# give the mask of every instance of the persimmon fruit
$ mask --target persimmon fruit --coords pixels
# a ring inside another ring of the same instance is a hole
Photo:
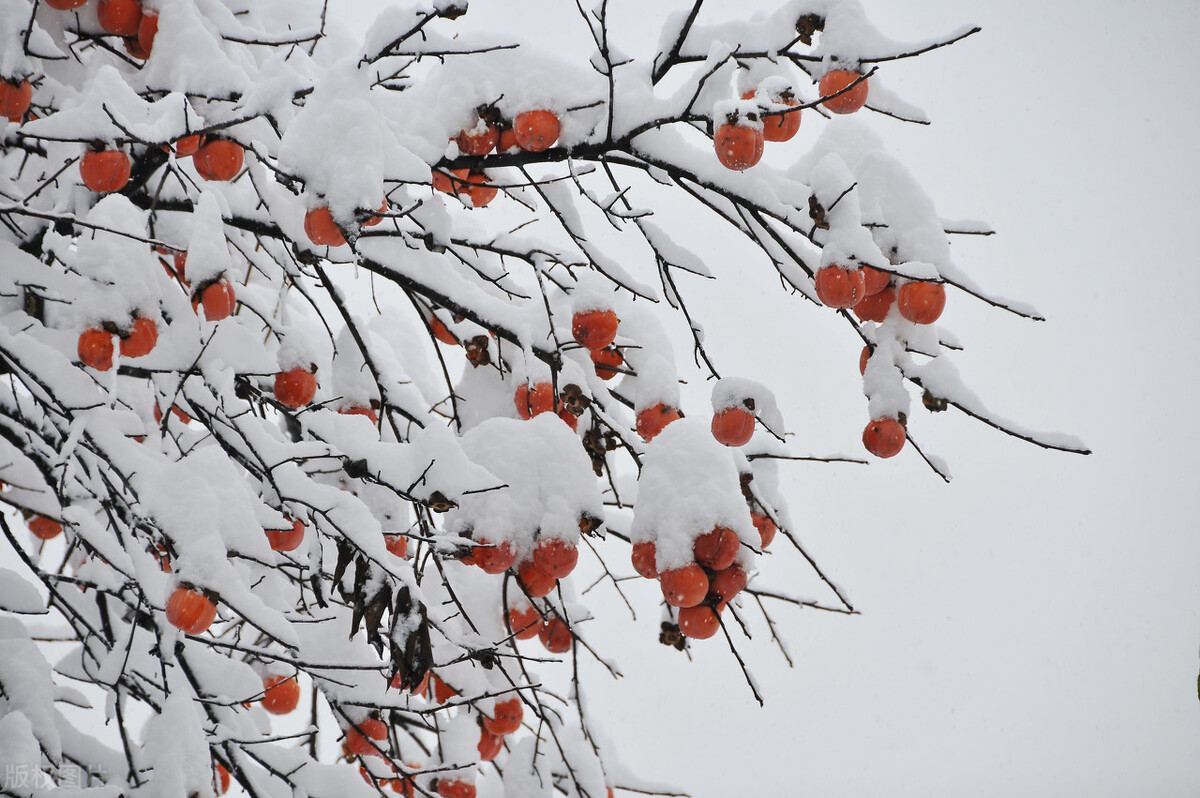
[[[483,716],[483,725],[491,733],[498,736],[504,736],[519,730],[523,716],[523,708],[520,698],[515,696],[511,698],[495,702],[492,717]]]
[[[681,608],[678,613],[678,623],[680,631],[686,637],[699,640],[708,639],[714,636],[720,628],[720,622],[718,614],[711,606],[705,605],[694,606]]]
[[[298,705],[301,695],[301,690],[298,682],[295,677],[276,675],[264,680],[265,693],[261,703],[263,708],[269,713],[277,715],[285,715],[295,710]]]
[[[241,171],[244,159],[244,151],[242,146],[236,142],[223,138],[208,138],[192,157],[193,163],[199,175],[205,180],[217,182],[230,181]]]
[[[341,246],[346,244],[346,240],[342,231],[334,219],[328,206],[319,206],[310,209],[306,212],[304,220],[304,228],[308,237],[313,244],[319,246]]]
[[[523,610],[511,606],[508,611],[508,622],[512,632],[518,640],[527,640],[537,636],[542,623],[542,618],[536,607],[529,605]]]
[[[729,567],[735,560],[740,546],[740,542],[735,532],[727,527],[715,526],[712,530],[697,537],[693,544],[693,555],[697,563],[704,567],[714,571],[719,571]]]
[[[728,169],[742,172],[758,163],[764,153],[764,132],[760,129],[744,125],[727,123],[717,126],[714,137],[714,146],[719,162]]]
[[[496,146],[499,140],[499,132],[494,125],[484,123],[482,132],[477,127],[467,130],[463,130],[456,136],[455,141],[460,153],[466,156],[484,156],[491,152]]]
[[[481,762],[488,762],[493,760],[503,748],[503,737],[492,733],[488,729],[480,726],[480,739],[477,745],[477,750],[479,754]]]
[[[336,412],[343,415],[357,415],[365,417],[374,425],[378,423],[378,417],[374,409],[368,406],[354,405],[341,408]]]
[[[136,39],[142,51],[146,54],[143,59],[149,56],[150,52],[152,51],[158,28],[159,14],[154,11],[144,11],[140,19],[136,35]]]
[[[539,630],[538,636],[540,641],[549,653],[562,654],[568,652],[571,648],[573,638],[569,628],[565,622],[560,618],[555,617],[547,620]]]
[[[203,144],[205,138],[203,134],[194,134],[179,138],[174,144],[174,150],[177,158],[193,157]]]
[[[157,326],[153,320],[143,317],[136,317],[132,322],[126,336],[120,339],[119,348],[120,353],[123,357],[136,358],[149,354],[155,347],[158,337],[158,331]]]
[[[27,525],[30,532],[37,538],[41,540],[50,540],[60,535],[63,530],[62,524],[55,520],[42,515],[35,515],[29,521]]]
[[[727,568],[714,574],[710,582],[710,592],[718,596],[720,600],[727,602],[732,599],[745,588],[748,578],[746,572],[740,565],[734,563]]]
[[[268,529],[264,530],[270,546],[274,551],[289,552],[298,548],[303,541],[306,527],[302,520],[296,519],[288,529]]]
[[[236,299],[233,286],[224,276],[208,285],[199,292],[193,295],[192,303],[193,309],[197,311],[202,307],[204,311],[205,318],[210,321],[216,321],[226,318],[232,314],[236,307]]]
[[[578,560],[578,550],[575,544],[556,538],[544,537],[539,540],[533,552],[533,561],[538,568],[545,573],[557,579],[566,578],[574,569]]]
[[[913,323],[925,325],[934,323],[943,312],[946,300],[944,284],[925,281],[914,281],[902,285],[897,294],[897,305],[902,316]]]
[[[654,579],[658,577],[656,562],[657,553],[656,544],[652,541],[642,541],[633,545],[631,554],[631,558],[634,569],[642,576],[649,579]]]
[[[530,559],[522,563],[518,568],[517,575],[518,581],[528,595],[534,598],[540,598],[550,594],[557,583],[557,579],[543,571]]]
[[[223,795],[228,791],[231,783],[231,779],[229,771],[222,765],[218,763],[214,768],[214,789],[218,795]]]
[[[800,128],[802,111],[798,110],[785,113],[767,113],[762,115],[761,120],[763,124],[763,136],[765,141],[776,142],[784,142],[793,138]],[[800,104],[798,100],[789,93],[771,98],[772,102],[789,106],[794,108]],[[742,94],[742,100],[753,99],[756,94],[755,90]]]
[[[899,453],[903,447],[906,440],[906,433],[904,427],[898,420],[888,417],[884,417],[870,421],[865,429],[862,436],[864,447],[872,454],[881,458],[889,458]]]
[[[476,798],[477,792],[475,784],[458,779],[450,778],[439,778],[437,782],[437,792],[440,798]]]
[[[121,36],[137,36],[140,22],[143,15],[141,0],[98,0],[96,9],[97,17],[101,27],[108,33]]]
[[[303,367],[296,367],[276,374],[274,381],[274,394],[278,401],[285,406],[293,409],[297,409],[307,406],[315,396],[317,388],[317,379],[310,369]]]
[[[602,349],[593,349],[590,353],[596,376],[606,381],[614,378],[620,373],[619,369],[624,365],[624,359],[620,351],[614,348],[606,348]]]
[[[485,173],[477,171],[470,171],[458,186],[457,193],[461,196],[465,196],[470,200],[472,208],[482,208],[489,204],[498,194],[498,189],[490,184],[490,180]]]
[[[815,285],[818,298],[826,307],[837,308],[850,308],[857,304],[864,297],[864,276],[859,268],[848,268],[836,265],[827,265],[819,269],[815,277]]]
[[[709,587],[708,577],[701,565],[693,562],[683,567],[660,572],[659,576],[661,589],[668,604],[677,607],[690,607],[698,604],[706,597]]]
[[[28,80],[12,81],[5,79],[0,82],[0,115],[5,116],[11,122],[19,122],[30,106],[32,97],[32,85]]]
[[[593,351],[602,349],[609,346],[615,339],[619,323],[619,318],[613,310],[591,310],[574,313],[572,321],[572,334],[576,342],[588,349]]]
[[[474,563],[487,573],[492,574],[502,574],[515,562],[516,552],[511,543],[507,541],[493,544],[481,537],[476,543],[482,544],[474,547],[473,552]]]
[[[532,110],[519,113],[513,120],[513,130],[517,144],[525,151],[534,152],[542,152],[550,148],[557,140],[561,131],[561,123],[556,114],[547,110]]]
[[[80,362],[85,365],[100,371],[106,371],[112,368],[114,351],[113,335],[103,328],[90,328],[85,330],[80,334],[77,346],[77,352]]]
[[[744,407],[733,406],[724,408],[713,416],[711,424],[711,432],[717,441],[728,447],[737,447],[742,446],[749,442],[753,434],[755,425],[755,414]]]
[[[514,396],[514,402],[519,416],[526,420],[545,412],[553,411],[555,395],[552,383],[537,383],[532,386],[528,383],[523,383],[517,387]]]
[[[642,439],[648,442],[652,440],[669,424],[683,416],[677,409],[660,402],[644,409],[637,413],[636,420],[636,430]]]
[[[400,534],[384,534],[385,548],[396,557],[403,558],[407,558],[408,540],[407,536]]]
[[[451,346],[455,346],[459,344],[458,339],[438,317],[434,316],[430,318],[430,325],[432,333],[437,340],[443,343]]]
[[[131,162],[128,154],[119,150],[99,150],[89,149],[80,159],[79,166],[81,179],[86,187],[96,193],[112,193],[120,190],[127,185],[131,174]]]
[[[860,267],[864,277],[864,291],[866,296],[872,296],[882,291],[889,285],[891,278],[891,274],[874,268],[870,266],[864,265]]]
[[[370,755],[381,756],[379,741],[385,740],[387,736],[387,727],[382,721],[376,718],[368,717],[356,725],[346,729],[345,738],[346,748],[355,755],[364,756]]]
[[[57,10],[71,10],[81,7],[86,4],[87,0],[44,0],[46,5]]]
[[[218,611],[215,604],[204,592],[180,585],[171,593],[166,606],[166,618],[169,623],[188,634],[197,635],[208,629],[216,617]]]
[[[869,321],[882,323],[886,318],[896,300],[896,289],[888,286],[876,294],[865,296],[853,306],[853,313],[862,321]]]
[[[855,83],[862,75],[855,71],[839,69],[828,71],[819,81],[819,90],[822,97],[829,97],[823,103],[826,109],[835,114],[848,114],[856,112],[866,104],[869,88],[869,79],[863,79],[847,91],[836,97],[830,97]]]
[[[770,545],[777,533],[777,526],[767,515],[756,512],[751,512],[751,519],[754,526],[760,535],[761,545],[764,549]]]

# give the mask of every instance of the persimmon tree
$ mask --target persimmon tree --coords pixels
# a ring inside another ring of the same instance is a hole
[[[0,109],[6,118],[0,167],[0,459],[6,568],[0,574],[0,758],[5,794],[208,796],[231,788],[255,796],[434,795],[609,796],[640,785],[620,778],[592,729],[577,661],[620,659],[589,644],[584,619],[602,623],[575,582],[577,564],[616,598],[632,578],[659,580],[663,602],[637,609],[647,645],[725,647],[750,675],[742,631],[756,624],[785,639],[777,606],[856,611],[804,548],[775,477],[781,460],[818,458],[793,446],[769,387],[720,369],[685,294],[720,255],[687,247],[689,226],[724,227],[757,251],[743,267],[773,273],[799,312],[827,315],[831,332],[862,338],[864,447],[879,458],[910,450],[945,477],[945,465],[917,445],[910,398],[937,412],[951,407],[1039,446],[1085,452],[1073,438],[1032,432],[992,414],[956,377],[956,338],[936,324],[944,304],[967,299],[1036,318],[1029,306],[991,296],[949,258],[948,235],[988,233],[981,225],[948,229],[916,181],[857,115],[925,125],[923,112],[887,88],[887,71],[975,33],[975,28],[904,44],[878,33],[855,0],[796,0],[751,21],[719,18],[698,0],[662,16],[658,49],[639,54],[608,19],[618,0],[577,9],[594,47],[568,57],[532,35],[520,40],[470,27],[467,0],[395,3],[357,43],[326,26],[335,9],[316,0],[0,0]],[[764,549],[824,581],[826,596],[808,599],[754,578]],[[50,616],[33,622],[71,650],[52,663],[18,613]],[[710,406],[687,406],[682,382],[710,386]],[[563,660],[560,683],[537,670]]]

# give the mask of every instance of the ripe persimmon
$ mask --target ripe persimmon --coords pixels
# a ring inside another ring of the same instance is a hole
[[[242,170],[244,158],[244,151],[242,146],[236,142],[223,138],[208,138],[192,157],[193,163],[199,175],[204,179],[210,181],[230,181]]]
[[[602,349],[594,349],[590,351],[591,358],[593,362],[596,376],[604,380],[611,380],[621,372],[617,370],[624,365],[624,359],[620,351],[614,348],[606,348]]]
[[[79,166],[81,179],[86,187],[95,193],[109,193],[121,190],[128,184],[131,172],[131,162],[128,154],[119,150],[99,150],[89,149],[80,159]]]
[[[931,324],[939,318],[945,306],[946,299],[944,286],[940,283],[921,281],[914,281],[902,285],[897,294],[897,303],[900,313],[905,319],[918,324]]]
[[[385,740],[387,736],[387,727],[380,719],[368,717],[356,725],[346,729],[345,738],[345,746],[351,753],[361,756],[373,755],[382,757],[379,742]]]
[[[698,564],[713,571],[721,571],[730,566],[736,558],[740,546],[740,542],[735,532],[727,527],[715,526],[712,530],[697,537],[693,544],[693,555]]]
[[[652,541],[642,541],[633,545],[631,555],[632,564],[637,572],[642,576],[649,579],[654,579],[658,577],[656,562],[657,553],[656,544]]]
[[[520,727],[523,716],[523,707],[519,697],[514,696],[510,698],[495,702],[492,717],[483,717],[483,725],[488,731],[497,736],[504,736],[517,731]]]
[[[491,124],[484,123],[481,131],[478,126],[469,130],[463,130],[454,138],[460,154],[467,156],[483,156],[489,154],[496,146],[499,139],[499,132],[495,126]]]
[[[460,181],[464,180],[469,173],[469,169],[460,169],[450,170],[450,174],[441,170],[436,169],[432,171],[431,182],[432,187],[436,190],[445,193],[456,194],[459,190]]]
[[[572,321],[572,334],[576,342],[588,349],[593,351],[605,348],[611,344],[615,339],[619,322],[617,314],[611,310],[591,310],[574,313]]]
[[[407,558],[408,540],[407,536],[400,534],[384,534],[385,548],[392,554],[400,558]]]
[[[539,540],[533,552],[533,560],[538,569],[557,579],[566,578],[574,569],[578,560],[578,549],[574,544],[557,538],[544,537]]]
[[[542,413],[553,411],[555,397],[552,383],[539,383],[532,385],[523,382],[515,391],[514,400],[518,414],[523,419],[529,419]]]
[[[865,427],[862,438],[865,448],[872,454],[881,458],[889,458],[899,453],[903,447],[906,440],[906,433],[903,425],[898,420],[888,417],[873,420]]]
[[[726,407],[714,415],[711,424],[711,431],[716,440],[726,446],[737,447],[745,445],[752,437],[755,424],[755,414],[744,407]]]
[[[293,551],[299,547],[303,541],[306,526],[301,520],[295,519],[291,527],[284,529],[268,529],[264,530],[270,546],[273,550],[283,552]]]
[[[758,163],[764,153],[764,132],[760,129],[744,125],[727,123],[717,126],[714,137],[714,146],[719,161],[726,168],[737,171],[743,171]]]
[[[561,124],[556,114],[547,110],[532,110],[519,113],[513,120],[513,129],[517,144],[524,150],[532,152],[541,152],[550,148],[557,140],[561,131]]]
[[[853,312],[862,321],[883,322],[886,318],[896,300],[896,289],[888,286],[876,294],[865,296],[853,306]]]
[[[119,348],[120,353],[123,357],[136,358],[144,356],[153,350],[156,344],[158,336],[157,326],[153,320],[143,317],[135,317],[126,335],[120,339]]]
[[[28,80],[14,81],[6,79],[0,81],[0,116],[4,116],[11,122],[20,122],[31,103],[32,95],[32,86]]]
[[[151,52],[143,47],[138,36],[129,36],[122,39],[124,47],[131,57],[140,60],[147,60]]]
[[[507,124],[503,124],[498,128],[499,132],[496,148],[498,153],[507,153],[520,149],[515,132],[511,125]]]
[[[430,679],[434,700],[440,705],[444,703],[451,698],[459,694],[457,690],[451,686],[435,674],[431,674]]]
[[[216,321],[226,318],[232,314],[236,307],[236,299],[233,287],[225,277],[221,277],[193,295],[192,302],[194,312],[203,307],[205,318],[210,321]]]
[[[166,606],[166,618],[169,623],[188,634],[197,635],[207,630],[216,617],[217,613],[216,605],[204,592],[180,585],[171,593]]]
[[[797,110],[786,113],[768,113],[762,115],[764,141],[781,142],[790,140],[797,133],[801,123],[801,111]],[[792,107],[796,107],[800,104],[790,90],[770,99],[774,102]],[[755,98],[756,91],[750,91],[742,95],[743,100]]]
[[[850,308],[857,304],[864,296],[864,277],[860,269],[856,268],[851,269],[836,265],[829,265],[820,268],[815,277],[815,284],[818,298],[825,306],[833,308]]]
[[[834,98],[830,96],[846,89],[862,77],[860,73],[850,70],[836,69],[828,72],[819,79],[819,91],[822,97],[829,97],[823,103],[826,109],[837,114],[848,114],[857,111],[865,105],[869,89],[869,80],[864,78],[850,89]]]
[[[487,573],[492,574],[502,574],[515,562],[516,552],[511,544],[507,540],[494,544],[483,538],[479,538],[473,550],[474,563]]]
[[[659,577],[661,589],[668,604],[677,607],[690,607],[698,604],[706,597],[709,587],[708,577],[701,565],[694,562],[682,567],[661,572]]]
[[[304,220],[304,228],[308,237],[313,244],[319,246],[341,246],[346,244],[346,240],[340,228],[334,219],[328,206],[319,206],[310,209],[306,212]]]
[[[147,58],[152,49],[158,28],[159,14],[155,11],[145,11],[140,19],[137,32],[136,37],[141,49],[145,52]]]
[[[143,14],[141,0],[98,0],[96,9],[97,17],[101,27],[108,33],[121,36],[137,36],[140,22]]]
[[[106,371],[112,368],[113,362],[114,347],[112,334],[102,328],[88,328],[81,333],[78,340],[77,351],[80,362],[99,371]]]
[[[726,602],[733,598],[744,589],[747,583],[747,574],[739,564],[735,563],[729,567],[714,574],[710,582],[710,591]]]
[[[448,345],[454,346],[459,344],[458,339],[438,317],[434,316],[430,320],[431,331],[436,339],[441,342]]]
[[[503,737],[495,735],[482,726],[480,728],[480,739],[477,745],[477,750],[479,754],[481,762],[488,762],[493,760],[503,748]]]
[[[214,768],[214,788],[217,795],[222,795],[226,793],[230,787],[231,779],[229,772],[224,766],[218,763]]]
[[[489,204],[498,194],[498,189],[490,184],[490,180],[485,173],[477,171],[470,171],[466,176],[464,180],[458,184],[457,193],[468,198],[473,208],[482,208]]]
[[[338,413],[344,415],[359,415],[368,418],[373,425],[378,424],[378,417],[374,409],[368,406],[346,406],[338,409]]]
[[[63,530],[63,526],[57,521],[42,515],[35,515],[28,521],[27,525],[30,532],[37,538],[41,540],[49,540],[54,538],[61,534]]]
[[[767,515],[751,511],[751,519],[753,524],[760,535],[761,547],[765,549],[773,540],[777,532],[777,526]]]
[[[43,0],[48,6],[57,10],[70,10],[81,7],[86,4],[87,0]]]
[[[295,677],[277,675],[268,677],[264,681],[265,694],[261,702],[264,709],[269,713],[277,715],[287,714],[295,710],[298,705],[301,694],[301,689]]]
[[[508,611],[508,621],[510,629],[516,638],[520,640],[527,640],[537,636],[542,623],[542,618],[535,606],[529,605],[523,610],[511,606]]]
[[[278,401],[285,406],[293,409],[297,409],[308,405],[314,398],[317,388],[317,380],[310,368],[296,367],[276,374],[274,381],[274,394]]]
[[[684,636],[694,639],[708,639],[714,636],[720,628],[720,622],[718,614],[712,607],[705,605],[694,606],[681,608],[678,613],[678,623],[680,631]]]
[[[545,622],[539,630],[538,636],[540,641],[548,652],[558,654],[567,653],[571,648],[573,637],[567,624],[560,618],[554,617]]]
[[[557,579],[538,568],[531,558],[520,565],[517,572],[518,581],[528,595],[534,598],[540,598],[549,594],[554,588],[557,583]]]
[[[681,413],[676,409],[660,402],[644,409],[637,413],[636,420],[636,430],[643,439],[648,442],[652,440],[670,423],[682,417]]]
[[[388,199],[384,198],[376,214],[368,217],[362,223],[364,227],[376,226],[384,220],[385,216],[389,209]]]
[[[865,375],[865,370],[871,354],[871,349],[869,345],[864,345],[864,346],[860,354],[859,365],[860,375]]]
[[[864,288],[865,296],[872,296],[879,293],[889,285],[891,278],[891,274],[866,265],[860,267],[864,277]]]
[[[477,793],[475,784],[456,778],[446,778],[445,777],[437,779],[437,791],[440,798],[476,798]]]
[[[560,406],[556,414],[556,415],[568,425],[573,432],[577,432],[579,420],[566,406]]]

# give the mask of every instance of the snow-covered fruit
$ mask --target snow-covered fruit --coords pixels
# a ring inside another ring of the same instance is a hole
[[[264,695],[260,705],[269,713],[279,715],[287,714],[295,710],[298,705],[301,695],[301,690],[296,677],[277,675],[264,678]]]
[[[714,137],[714,146],[718,160],[726,168],[737,171],[744,171],[758,163],[764,153],[764,134],[762,128],[735,122],[725,122],[717,126]]]
[[[645,408],[637,413],[636,420],[636,430],[643,439],[648,442],[654,439],[668,424],[683,417],[682,413],[677,409],[661,402]]]
[[[203,308],[205,318],[209,321],[216,321],[229,317],[236,308],[236,298],[233,285],[223,276],[218,279],[197,288],[192,297],[193,310],[197,312]]]
[[[191,635],[197,635],[206,631],[215,619],[217,614],[216,604],[205,592],[185,585],[179,585],[172,592],[166,604],[166,617],[168,622],[177,628]]]
[[[480,728],[480,737],[477,748],[481,762],[488,762],[493,761],[503,748],[504,737],[491,733],[488,729],[481,725]]]
[[[884,417],[870,421],[863,432],[863,445],[872,454],[881,458],[889,458],[899,453],[903,447],[906,440],[905,428],[897,419],[889,417]]]
[[[823,103],[824,107],[832,113],[841,114],[849,114],[857,111],[865,105],[869,89],[869,79],[864,78],[856,84],[863,75],[852,70],[834,69],[822,76],[818,85],[821,96],[827,98]],[[845,90],[853,84],[853,87]]]
[[[77,345],[77,353],[80,363],[100,371],[106,371],[112,368],[115,348],[112,334],[102,327],[93,327],[85,330],[80,334]]]
[[[322,205],[309,209],[306,213],[304,221],[304,229],[310,241],[316,246],[341,246],[346,244],[346,240],[342,231],[334,219],[328,206]]]
[[[121,150],[89,149],[82,156],[79,163],[80,175],[85,186],[92,191],[98,193],[110,193],[119,191],[127,185],[131,175],[131,161],[128,154]]]
[[[231,783],[231,777],[229,771],[222,765],[217,763],[214,768],[214,789],[217,795],[223,795],[228,791]]]
[[[678,612],[678,624],[681,633],[689,638],[702,640],[712,638],[720,628],[720,622],[718,610],[706,604],[698,604],[698,605],[680,608]]]
[[[656,564],[657,552],[656,544],[652,541],[641,541],[633,545],[631,553],[631,559],[635,570],[642,576],[649,579],[658,579],[658,572]]]
[[[610,345],[615,339],[619,323],[619,318],[613,310],[592,310],[574,313],[572,321],[572,334],[576,342],[589,350],[601,350]]]
[[[761,548],[766,549],[773,540],[777,533],[777,526],[767,515],[757,512],[751,511],[751,519],[753,524],[760,536],[761,544]]]
[[[532,598],[540,598],[550,594],[557,583],[557,579],[541,570],[531,558],[519,564],[517,574],[518,581],[524,591]]]
[[[784,113],[771,113],[763,114],[761,118],[763,126],[763,137],[765,141],[774,142],[785,142],[794,137],[801,125],[801,109]],[[790,90],[771,97],[769,101],[795,108],[800,105],[799,101]],[[743,100],[753,99],[756,95],[756,91],[748,91],[741,96]]]
[[[191,158],[198,174],[205,180],[221,182],[232,180],[241,170],[244,158],[244,151],[242,146],[236,142],[226,138],[208,137]]]
[[[62,534],[63,528],[62,524],[55,520],[42,515],[34,515],[28,522],[27,526],[30,532],[37,538],[41,540],[50,540]]]
[[[315,396],[318,385],[314,372],[311,368],[301,367],[295,367],[276,374],[274,381],[274,393],[277,400],[286,407],[293,409],[304,407],[311,403]]]
[[[536,109],[522,112],[516,115],[513,121],[513,130],[517,144],[524,150],[532,152],[541,152],[550,148],[558,140],[561,130],[561,124],[557,115],[549,110]]]
[[[556,579],[562,579],[569,575],[574,569],[578,560],[578,550],[575,544],[558,538],[544,537],[538,541],[533,553],[533,561],[537,568],[546,574]]]
[[[853,306],[853,313],[862,321],[883,322],[895,303],[897,293],[895,288],[888,286],[878,292],[865,296]]]
[[[815,285],[818,298],[826,307],[837,308],[850,308],[857,304],[865,295],[865,282],[863,272],[858,268],[850,268],[837,265],[828,265],[820,268],[815,275]]]
[[[495,125],[481,120],[474,128],[462,130],[455,138],[455,142],[460,154],[467,156],[485,156],[494,150],[499,140],[499,131]]]
[[[400,558],[406,558],[408,551],[408,539],[406,535],[392,533],[388,533],[384,535],[385,548],[393,555]]]
[[[725,408],[714,414],[711,424],[711,431],[716,440],[726,446],[733,447],[742,446],[749,442],[754,432],[755,416],[751,409],[744,407],[733,406]]]
[[[542,616],[532,604],[527,604],[524,609],[516,607],[510,607],[508,611],[508,624],[515,637],[520,640],[527,640],[537,636],[542,624]]]
[[[130,326],[120,338],[119,350],[122,357],[137,358],[149,354],[155,347],[158,337],[158,329],[154,321],[148,318],[139,316],[134,318]]]
[[[516,557],[516,551],[508,541],[492,543],[481,537],[472,551],[470,562],[476,565],[489,574],[501,574],[514,564]]]
[[[46,5],[57,10],[71,10],[81,7],[86,4],[87,0],[43,0]]]
[[[384,747],[381,741],[385,741],[387,736],[387,727],[380,719],[369,716],[357,724],[346,729],[345,736],[345,747],[350,753],[361,756],[373,755],[382,756],[380,749]]]
[[[721,571],[731,566],[736,558],[739,550],[740,542],[735,532],[727,527],[715,526],[712,530],[697,537],[693,544],[693,555],[697,563],[706,568],[713,571]]]
[[[437,784],[437,792],[440,798],[476,798],[477,792],[475,784],[456,777],[443,777],[438,779]]]
[[[546,412],[553,411],[555,398],[554,389],[552,383],[538,383],[531,385],[527,383],[523,383],[517,387],[514,396],[514,402],[519,416],[526,420]]]
[[[287,552],[297,549],[303,541],[306,527],[301,520],[295,519],[290,527],[282,529],[268,529],[264,530],[270,546],[274,551]]]
[[[660,572],[659,576],[661,589],[668,604],[675,607],[692,607],[703,601],[708,592],[709,585],[708,576],[700,565],[693,562],[681,567]]]
[[[617,376],[624,365],[624,356],[615,348],[592,349],[590,354],[596,376],[604,380],[610,380]]]
[[[946,298],[944,286],[940,283],[923,281],[907,282],[898,289],[896,301],[901,316],[914,323],[926,325],[935,322],[940,316],[945,306]]]
[[[515,696],[507,699],[496,701],[491,717],[485,715],[482,722],[484,727],[493,734],[501,737],[511,734],[519,729],[523,718],[523,707],[519,697]]]
[[[30,106],[32,98],[32,84],[27,80],[6,80],[0,80],[0,116],[4,116],[11,122],[19,122]]]

